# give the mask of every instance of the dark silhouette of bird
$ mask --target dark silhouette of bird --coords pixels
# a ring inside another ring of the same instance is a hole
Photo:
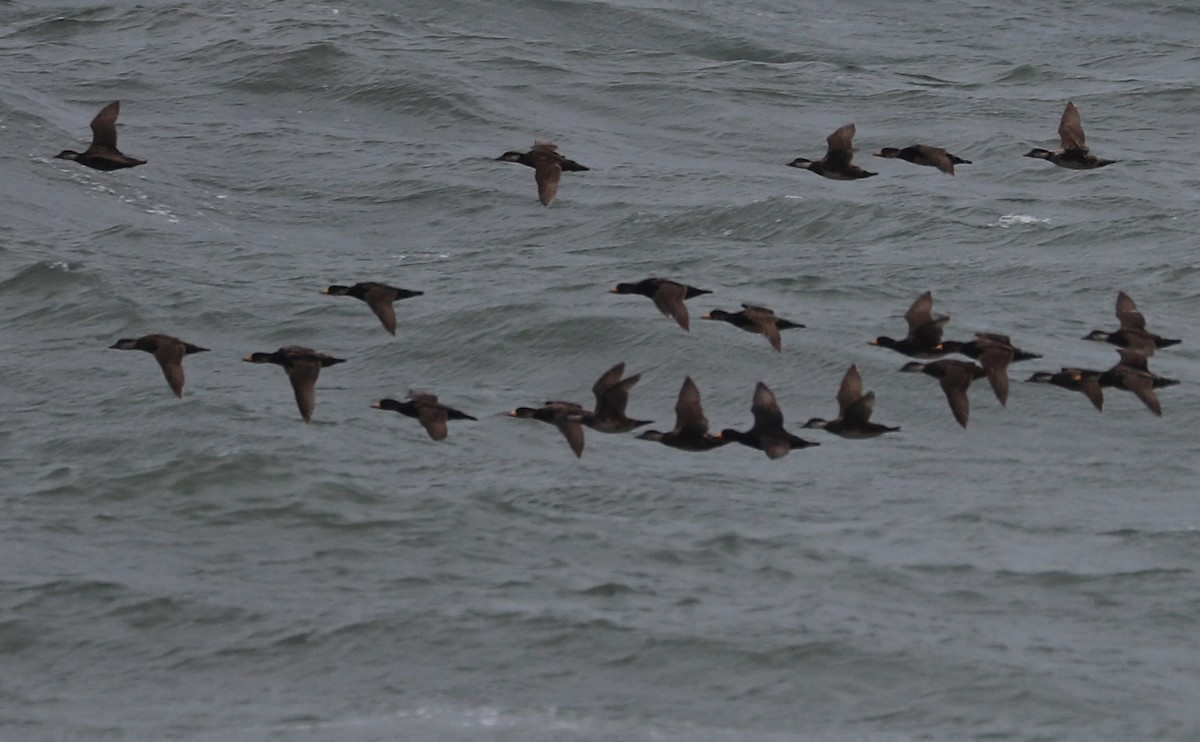
[[[62,150],[55,158],[75,161],[84,166],[103,171],[110,171],[138,166],[147,162],[123,154],[117,148],[117,139],[116,122],[119,114],[120,102],[114,101],[103,108],[93,119],[90,124],[93,134],[92,142],[84,152],[80,153],[73,150]]]

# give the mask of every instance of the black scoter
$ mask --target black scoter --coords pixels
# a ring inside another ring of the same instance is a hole
[[[72,150],[62,150],[55,158],[75,161],[84,166],[103,171],[110,171],[138,166],[147,162],[123,154],[117,148],[117,139],[116,122],[119,114],[120,102],[114,101],[103,108],[93,119],[90,124],[93,134],[92,142],[83,153]]]
[[[177,397],[181,397],[184,384],[183,357],[189,354],[209,351],[208,349],[184,342],[178,338],[163,334],[150,334],[137,338],[122,338],[110,347],[111,349],[138,350],[150,353],[155,357],[172,391]]]

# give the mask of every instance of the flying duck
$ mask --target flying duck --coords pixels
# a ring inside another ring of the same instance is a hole
[[[897,432],[901,429],[870,422],[875,399],[874,391],[864,395],[862,389],[862,380],[856,365],[851,365],[845,373],[836,397],[839,407],[839,414],[837,419],[830,421],[819,418],[811,418],[803,427],[810,428],[823,429],[830,433],[849,439],[861,439],[875,437],[888,432]]]
[[[588,168],[559,154],[555,143],[537,140],[529,152],[507,151],[496,160],[523,164],[534,168],[539,198],[543,206],[549,206],[556,196],[562,171],[588,171]]]
[[[940,359],[927,364],[916,362],[910,362],[900,369],[902,372],[923,373],[937,379],[945,395],[954,416],[959,425],[966,429],[969,416],[969,401],[967,392],[971,382],[987,375],[986,371],[975,363],[951,359]]]
[[[936,317],[932,316],[933,299],[930,291],[926,291],[914,301],[904,316],[908,329],[906,337],[900,340],[885,336],[876,337],[869,344],[891,349],[908,356],[918,358],[936,358],[946,355],[949,351],[940,349],[943,331],[950,318],[947,314]]]
[[[585,440],[581,421],[586,411],[579,405],[574,403],[557,401],[550,401],[540,408],[519,407],[508,413],[510,417],[533,419],[552,424],[561,432],[568,442],[571,449],[577,457],[581,457],[584,447]]]
[[[119,115],[120,101],[115,101],[102,108],[90,123],[93,134],[92,142],[84,152],[80,153],[73,150],[62,150],[55,158],[75,161],[84,166],[103,171],[110,171],[138,166],[147,162],[123,154],[117,148],[116,121]]]
[[[1149,371],[1146,355],[1127,348],[1117,348],[1120,360],[1116,365],[1099,375],[1098,382],[1101,387],[1116,388],[1132,392],[1155,414],[1161,417],[1162,411],[1160,403],[1154,391],[1155,388],[1172,385],[1178,382],[1160,377]]]
[[[713,292],[665,279],[651,277],[635,283],[619,283],[609,291],[615,294],[637,294],[651,299],[662,314],[674,319],[683,330],[690,331],[688,311],[684,303],[685,300]]]
[[[604,373],[595,383],[592,390],[596,400],[595,411],[582,415],[581,422],[594,430],[606,433],[625,433],[647,424],[653,421],[631,419],[625,414],[629,392],[640,379],[641,373],[622,379],[626,363],[620,362]]]
[[[1070,367],[1064,367],[1058,372],[1036,372],[1027,380],[1028,382],[1050,384],[1066,389],[1083,393],[1091,402],[1098,411],[1103,411],[1103,393],[1099,382],[1099,378],[1103,372],[1092,370]]]
[[[172,391],[177,397],[181,397],[184,384],[184,374],[181,361],[187,354],[207,352],[208,349],[184,342],[178,338],[163,334],[149,334],[138,338],[121,338],[109,349],[138,350],[153,354],[160,367]]]
[[[396,320],[393,302],[415,296],[423,295],[423,292],[403,289],[376,282],[360,282],[352,286],[332,285],[320,292],[326,295],[354,297],[366,303],[388,331],[395,336]]]
[[[853,151],[852,140],[856,130],[854,124],[848,124],[839,128],[827,138],[828,151],[822,159],[814,161],[799,157],[788,163],[788,166],[809,170],[826,178],[837,180],[852,180],[870,177],[877,174],[852,164]]]
[[[917,165],[934,167],[946,174],[954,176],[954,164],[971,164],[971,162],[950,153],[942,148],[921,144],[915,144],[902,148],[885,147],[875,152],[875,156],[892,159],[901,159]]]
[[[440,403],[436,395],[409,390],[406,402],[388,398],[382,399],[372,404],[372,408],[394,411],[409,417],[417,419],[431,438],[436,441],[444,440],[448,433],[447,420],[474,420],[478,419]]]
[[[1098,168],[1118,162],[1114,160],[1105,160],[1091,154],[1085,142],[1085,137],[1079,112],[1073,103],[1068,101],[1058,128],[1062,147],[1058,151],[1053,152],[1040,148],[1034,148],[1024,156],[1043,159],[1063,168],[1081,170]]]
[[[315,385],[321,368],[343,363],[346,359],[340,359],[300,346],[283,347],[272,353],[257,352],[245,357],[243,361],[260,364],[269,363],[283,367],[291,383],[299,410],[305,422],[310,422],[315,408]]]
[[[998,400],[1002,405],[1006,405],[1009,386],[1007,368],[1013,361],[1040,358],[1040,355],[1026,352],[1015,348],[1008,336],[994,333],[977,333],[974,340],[966,342],[946,341],[937,345],[938,349],[953,353],[958,353],[977,360],[984,370]]]
[[[705,315],[702,319],[723,321],[748,332],[761,334],[766,337],[773,348],[781,352],[780,330],[798,328],[804,328],[805,325],[778,318],[772,310],[765,307],[747,304],[742,304],[744,311],[732,312],[716,309]]]
[[[689,375],[686,377],[680,390],[675,408],[676,420],[674,428],[666,433],[654,430],[644,432],[638,436],[639,439],[655,441],[667,446],[687,451],[698,452],[709,450],[727,444],[726,440],[708,433],[709,423],[702,410],[699,390]]]
[[[753,396],[751,410],[754,420],[752,427],[744,432],[726,428],[716,437],[723,441],[733,441],[762,451],[771,459],[777,459],[786,455],[790,450],[819,445],[818,443],[804,440],[785,430],[783,417],[774,394],[764,383],[758,382]]]
[[[1153,354],[1155,349],[1180,344],[1180,339],[1169,339],[1147,331],[1145,318],[1138,309],[1133,299],[1122,290],[1117,297],[1115,314],[1119,322],[1119,329],[1111,332],[1096,329],[1082,339],[1105,342],[1116,346],[1138,350],[1148,356]]]

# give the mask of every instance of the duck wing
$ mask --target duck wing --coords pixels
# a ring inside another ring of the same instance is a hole
[[[376,285],[369,288],[364,295],[364,300],[383,325],[391,334],[395,336],[396,318],[393,303],[396,297],[396,291],[390,287],[382,285]]]
[[[954,163],[950,155],[945,149],[928,145],[918,144],[915,147],[920,156],[925,160],[927,164],[936,168],[942,172],[954,176]]]
[[[602,416],[610,402],[617,400],[620,396],[609,398],[609,393],[619,385],[625,368],[625,362],[619,362],[601,375],[593,385],[592,390],[596,400],[595,412],[597,416]],[[623,403],[620,410],[624,409]]]
[[[836,397],[839,407],[839,417],[845,418],[850,407],[863,397],[861,377],[855,365],[851,365],[845,374]]]
[[[682,385],[675,408],[676,416],[676,424],[674,429],[675,435],[692,436],[702,438],[707,432],[709,428],[709,423],[702,410],[700,393],[693,380],[688,375]]]
[[[967,394],[970,384],[974,378],[974,374],[957,365],[948,365],[939,380],[939,384],[945,395],[953,415],[960,426],[966,429],[969,416],[969,400]]]
[[[118,117],[120,105],[119,101],[115,101],[102,108],[89,124],[93,133],[93,140],[87,151],[92,152],[99,150],[109,150],[116,151],[117,145],[116,121]]]
[[[933,321],[932,312],[933,301],[931,291],[926,291],[915,300],[903,316],[909,328],[908,334],[911,339],[919,329]]]
[[[1097,375],[1081,375],[1079,382],[1079,389],[1091,402],[1098,411],[1103,411],[1103,392]]]
[[[285,368],[293,389],[298,408],[305,422],[310,422],[315,408],[315,386],[322,364],[320,358],[310,357],[291,357]]]
[[[537,159],[535,167],[535,179],[538,189],[539,199],[543,206],[549,206],[556,196],[563,168],[556,158],[543,157]]]
[[[979,361],[998,400],[1002,405],[1006,405],[1009,388],[1008,366],[1012,361],[1014,353],[1012,348],[997,343],[984,345],[984,348],[979,357]]]
[[[1115,314],[1122,330],[1130,329],[1139,330],[1145,330],[1145,319],[1138,309],[1133,299],[1123,291],[1118,293],[1115,307]]]
[[[1125,388],[1132,392],[1155,414],[1161,417],[1162,412],[1160,403],[1153,388],[1153,377],[1147,373],[1129,372],[1122,375],[1122,381]]]
[[[1079,150],[1086,152],[1088,148],[1085,143],[1085,137],[1079,113],[1073,102],[1068,102],[1059,124],[1058,131],[1061,141],[1061,149],[1066,150]]]
[[[161,368],[165,378],[176,397],[181,397],[184,384],[184,374],[182,366],[182,361],[187,351],[185,344],[174,338],[163,336],[159,336],[155,338],[157,345],[153,355]]]
[[[758,382],[753,396],[751,410],[754,420],[752,429],[760,432],[771,431],[781,431],[783,427],[783,417],[774,394],[764,383]]]
[[[841,127],[827,137],[827,152],[824,159],[827,166],[837,167],[849,165],[852,159],[853,153],[852,139],[856,131],[855,124],[848,124]]]
[[[868,392],[846,407],[840,418],[849,423],[865,424],[869,421],[872,414],[875,400],[875,396],[873,392]]]
[[[651,298],[656,307],[663,315],[674,318],[681,328],[689,332],[689,315],[684,301],[687,295],[687,287],[673,282],[663,280]]]
[[[759,306],[743,304],[744,314],[757,330],[766,337],[773,348],[781,353],[781,338],[779,329],[776,322],[777,318],[771,309]]]
[[[447,408],[440,404],[436,395],[410,390],[407,397],[413,403],[417,413],[417,419],[434,441],[445,440],[448,432],[447,424],[448,412]]]

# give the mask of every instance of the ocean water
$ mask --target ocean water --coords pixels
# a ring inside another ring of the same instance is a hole
[[[1196,313],[1200,303],[1199,9],[1187,2],[688,3],[669,0],[458,2],[37,3],[0,1],[0,271],[0,740],[575,740],[723,742],[737,740],[1186,740],[1200,738],[1200,616]],[[755,382],[773,387],[790,427],[822,445],[773,461],[740,445],[692,455],[627,436],[591,433],[578,461],[550,425],[506,417],[508,409],[559,397],[589,403],[594,379],[619,360],[641,376],[628,411],[669,430],[681,379],[694,377],[714,428],[746,428]],[[978,382],[968,430],[956,426],[934,379],[896,372],[907,359],[866,341],[904,332],[903,311],[925,289],[951,318],[947,338],[997,330],[1045,358],[1014,365],[1007,407]],[[1151,369],[1183,383],[1160,391],[1161,419],[1126,392],[1109,391],[1101,414],[1077,393],[1022,382],[1032,371],[1115,363],[1112,347],[1080,340],[1090,329],[1111,328],[1117,291],[1130,292],[1156,332],[1184,340],[1151,358]],[[877,396],[876,419],[904,430],[877,440],[846,441],[800,424],[833,413],[840,376],[853,362]],[[296,343],[348,360],[321,373],[314,423],[301,422],[282,370],[239,359]],[[91,116],[119,98],[121,150],[149,164],[112,174],[52,158],[87,144]],[[1078,104],[1093,152],[1121,163],[1076,173],[1020,156],[1032,146],[1052,148],[1065,101]],[[187,358],[185,396],[173,398],[149,355],[106,350],[117,338],[168,332],[212,351]],[[494,158],[546,138],[592,170],[564,175],[556,203],[540,207],[530,169]],[[714,291],[693,301],[687,335],[643,298],[607,294],[613,283],[665,275]],[[480,419],[452,423],[448,441],[433,443],[413,420],[368,406],[422,388]],[[319,295],[325,285],[375,279],[426,292],[396,305],[400,329],[393,339],[359,301]],[[823,154],[829,132],[856,123],[857,162],[880,175],[839,183],[782,164]],[[759,302],[808,327],[783,333],[783,351],[700,314]],[[921,140],[972,160],[954,177],[869,153]]]

